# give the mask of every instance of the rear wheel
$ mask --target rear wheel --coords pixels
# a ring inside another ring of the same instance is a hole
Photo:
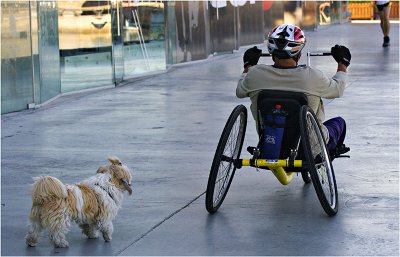
[[[247,122],[247,111],[246,107],[242,105],[238,105],[232,112],[228,119],[221,136],[215,153],[210,172],[206,193],[206,208],[209,213],[215,213],[221,205],[228,191],[236,169],[234,163],[235,159],[239,159],[243,144]]]
[[[322,131],[315,114],[308,106],[303,106],[301,110],[300,121],[301,139],[304,151],[305,158],[309,166],[309,173],[318,197],[321,204],[326,213],[330,216],[332,216],[336,214],[338,210],[338,195],[336,182],[333,168]]]

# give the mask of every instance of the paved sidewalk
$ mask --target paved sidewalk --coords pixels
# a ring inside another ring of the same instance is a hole
[[[242,71],[241,59],[246,47],[235,53],[213,57],[207,60],[173,68],[167,73],[128,83],[120,87],[62,97],[42,108],[2,116],[1,135],[1,254],[22,256],[41,255],[72,255],[76,256],[119,255],[373,255],[399,256],[399,24],[392,24],[392,46],[383,50],[379,24],[341,24],[306,33],[308,42],[305,50],[328,50],[336,43],[347,45],[352,51],[352,63],[349,69],[349,83],[343,98],[326,102],[326,118],[341,115],[349,123],[346,144],[351,147],[351,159],[339,159],[334,161],[339,193],[339,214],[331,219],[322,210],[312,186],[304,186],[300,176],[287,186],[281,186],[272,174],[250,168],[238,169],[225,201],[217,214],[210,215],[205,211],[204,195],[211,163],[218,140],[229,114],[237,104],[250,105],[249,99],[236,99],[235,94],[236,82]],[[106,157],[111,154],[119,156],[123,162],[134,170],[133,196],[126,196],[122,209],[114,222],[113,242],[86,239],[74,224],[67,237],[71,246],[67,249],[53,249],[45,232],[35,248],[26,247],[24,240],[31,201],[29,193],[31,177],[46,174],[55,176],[65,183],[77,182],[94,174],[98,166],[106,164]],[[332,57],[312,58],[312,65],[333,76],[336,66]],[[244,146],[255,145],[257,139],[254,123],[250,117]]]

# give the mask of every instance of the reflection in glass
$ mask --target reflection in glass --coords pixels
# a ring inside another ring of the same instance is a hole
[[[341,21],[341,8],[342,2],[340,1],[333,1],[331,4],[331,23],[340,23]]]
[[[319,8],[318,6],[319,13],[318,18],[319,16],[319,24],[322,25],[329,25],[331,22],[331,1],[325,1],[319,3]]]
[[[220,53],[232,52],[236,45],[235,26],[236,18],[234,14],[236,9],[233,5],[229,2],[225,5],[220,6],[221,2],[216,2],[214,6],[210,1],[209,7],[210,21],[210,30],[212,46],[213,52]]]
[[[58,1],[59,42],[61,69],[61,80],[62,92],[67,92],[107,85],[111,85],[113,81],[112,70],[111,37],[111,22],[110,1],[71,1]]]
[[[326,25],[338,23],[342,22],[342,20],[347,20],[342,18],[343,15],[347,15],[347,11],[342,11],[342,1],[324,1],[322,2],[317,2],[319,5],[319,16],[318,14],[319,25]],[[347,6],[343,4],[345,8]]]
[[[32,67],[31,46],[30,23],[29,17],[30,13],[29,1],[23,1],[13,2],[1,1],[1,112],[5,113],[22,110],[26,109],[28,104],[33,103],[33,84]]]
[[[123,15],[123,27],[124,49],[124,66],[125,78],[133,77],[146,72],[165,70],[166,68],[164,18],[164,3],[161,1],[122,1]]]
[[[316,11],[317,7],[317,3],[313,1],[304,1],[303,3],[302,1],[303,17],[303,18],[300,24],[301,28],[304,29],[311,30],[316,28],[317,26],[317,16]]]
[[[265,38],[271,30],[273,28],[283,23],[284,23],[284,6],[282,1],[263,1],[264,20],[264,26]]]
[[[37,3],[38,11],[38,22],[40,25],[40,30],[38,30],[38,41],[40,80],[40,94],[35,95],[35,102],[39,101],[42,103],[47,101],[59,95],[61,91],[60,76],[60,60],[59,53],[58,22],[57,5],[55,1],[41,1]]]

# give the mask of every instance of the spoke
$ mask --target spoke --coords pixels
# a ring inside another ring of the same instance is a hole
[[[238,120],[240,123],[240,119],[238,119],[235,123],[228,138],[228,145],[232,158],[235,153],[236,146],[238,137]]]
[[[217,203],[225,191],[228,180],[229,181],[231,173],[230,171],[232,166],[231,162],[223,162],[221,161],[219,168],[219,173],[218,171],[217,179],[215,183],[216,187],[214,189],[214,195],[215,197],[213,202],[216,203]]]

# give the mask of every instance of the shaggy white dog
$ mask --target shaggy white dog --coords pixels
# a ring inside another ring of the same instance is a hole
[[[112,221],[116,216],[118,211],[121,207],[124,190],[132,194],[131,184],[132,176],[128,168],[121,164],[120,160],[116,157],[109,157],[110,165],[99,167],[96,175],[73,185],[64,184],[56,178],[49,176],[35,177],[32,192],[32,207],[29,217],[30,223],[26,238],[26,244],[31,247],[36,246],[39,237],[43,229],[48,229],[51,240],[55,247],[68,247],[70,243],[65,239],[69,229],[71,220],[75,221],[80,227],[85,235],[89,238],[98,238],[101,231],[104,240],[108,242],[112,239],[113,227]]]

